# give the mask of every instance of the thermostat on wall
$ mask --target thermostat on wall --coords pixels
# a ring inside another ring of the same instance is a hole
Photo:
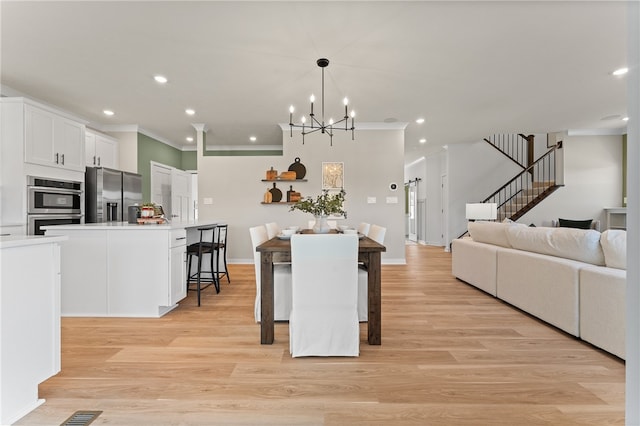
[[[395,183],[391,183],[389,186],[390,190],[394,191],[397,190],[397,184]]]

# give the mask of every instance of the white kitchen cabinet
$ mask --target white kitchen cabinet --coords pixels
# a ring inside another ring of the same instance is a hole
[[[38,385],[59,372],[61,367],[60,320],[60,264],[61,252],[58,244],[65,238],[12,236],[0,238],[1,279],[0,296],[0,325],[2,337],[0,344],[0,424],[5,425],[13,423],[44,402],[38,395]],[[36,259],[38,267],[33,267]]]
[[[25,103],[24,107],[25,127],[25,162],[42,165],[63,168],[70,170],[84,171],[84,153],[85,145],[84,136],[85,128],[83,124],[57,114],[53,111]]]
[[[176,225],[139,225],[120,222],[104,224],[63,225],[46,228],[46,235],[64,235],[69,237],[63,244],[65,258],[62,264],[62,316],[155,317],[159,317],[177,307],[177,303],[186,296],[186,226]]]
[[[170,287],[168,297],[168,305],[174,305],[179,301],[186,297],[186,230],[182,229],[180,230],[175,230],[171,232],[169,262]]]
[[[87,230],[87,232],[74,234],[72,239],[65,241],[61,244],[64,255],[61,264],[64,284],[61,288],[61,306],[62,314],[71,313],[75,316],[106,316],[108,312],[107,291],[107,245],[106,232],[102,230]],[[58,233],[55,235],[64,235],[64,233]]]
[[[91,167],[103,167],[115,169],[119,169],[119,144],[117,140],[93,131],[87,130],[85,133],[85,165]]]

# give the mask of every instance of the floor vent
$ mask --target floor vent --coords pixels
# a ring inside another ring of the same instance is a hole
[[[59,426],[85,426],[91,424],[103,411],[77,411]]]

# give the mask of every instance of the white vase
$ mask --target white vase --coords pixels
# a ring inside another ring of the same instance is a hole
[[[327,221],[327,216],[323,215],[319,216],[315,216],[315,223],[313,227],[313,229],[314,233],[319,234],[329,233],[330,228]]]

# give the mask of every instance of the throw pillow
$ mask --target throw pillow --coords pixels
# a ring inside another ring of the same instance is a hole
[[[600,241],[604,255],[606,266],[619,269],[626,269],[627,262],[626,255],[627,242],[626,239],[626,230],[607,230],[601,234]]]
[[[582,229],[591,229],[592,221],[591,219],[587,220],[569,220],[560,218],[558,219],[559,223],[559,227],[571,228]]]

